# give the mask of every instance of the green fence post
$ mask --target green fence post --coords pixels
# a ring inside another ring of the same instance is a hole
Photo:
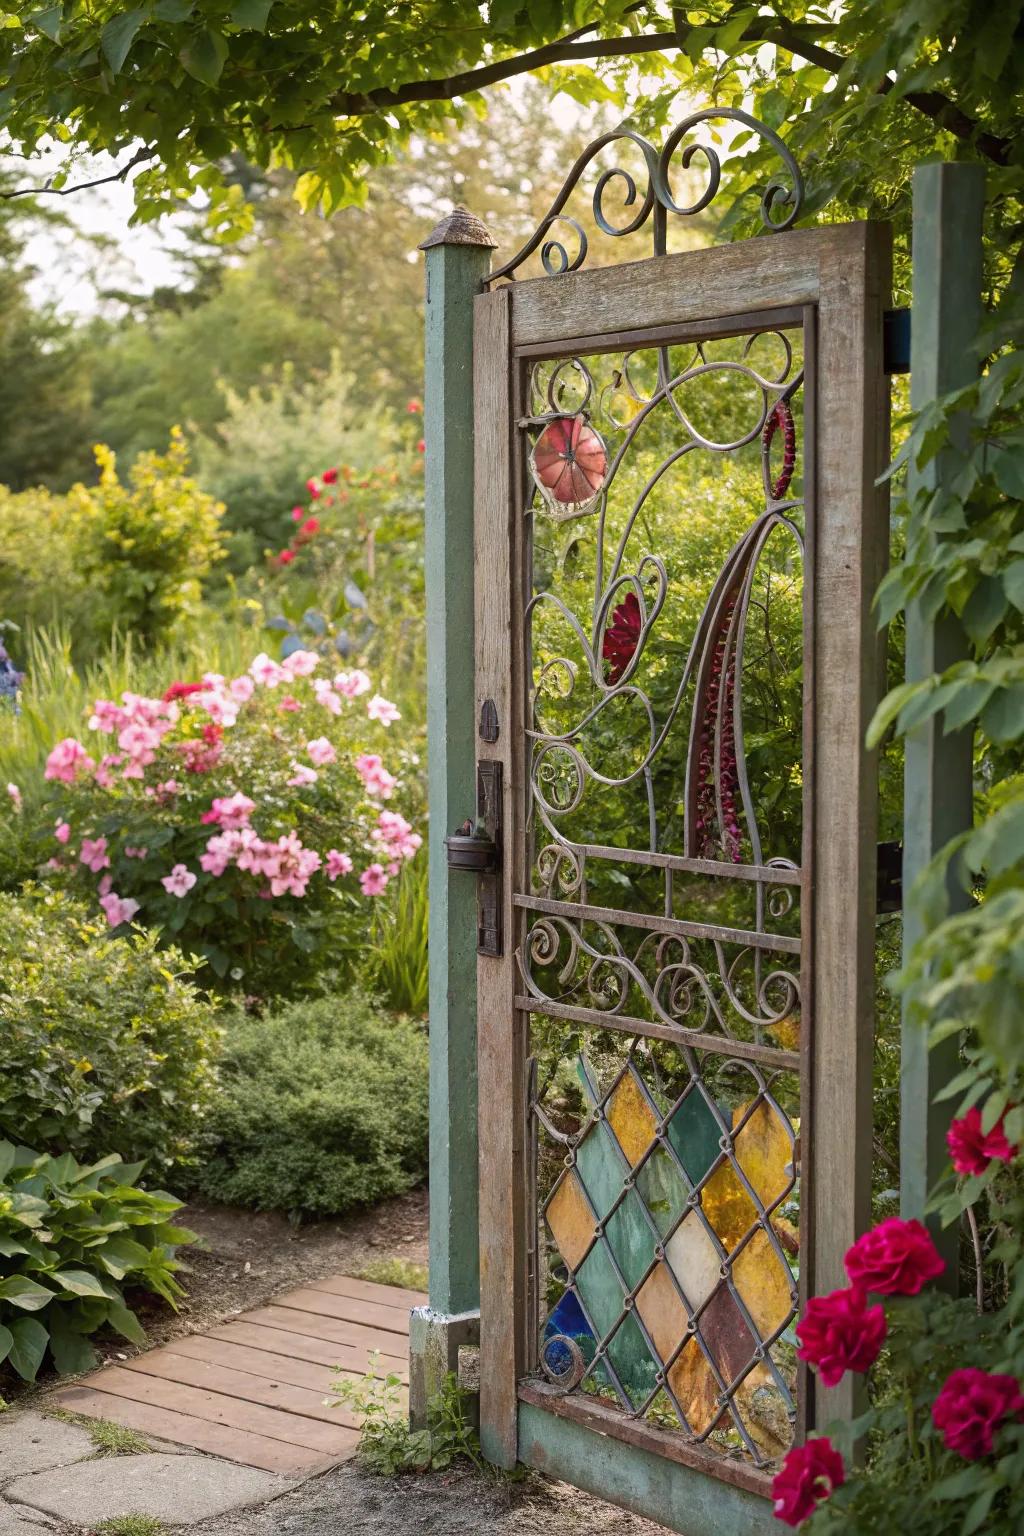
[[[422,243],[426,258],[425,415],[425,568],[427,627],[427,712],[429,801],[430,1241],[429,1307],[415,1309],[411,1318],[410,1411],[413,1423],[422,1424],[427,1404],[447,1372],[457,1370],[459,1345],[477,1343],[479,1324],[478,1173],[476,1043],[476,928],[475,883],[464,875],[449,879],[444,838],[475,810],[473,519],[473,302],[488,272],[494,243],[482,222],[458,207]]]
[[[967,163],[933,163],[917,167],[913,182],[913,296],[911,350],[911,405],[917,411],[937,397],[971,383],[980,366],[976,346],[981,316],[984,167]],[[903,885],[905,896],[903,947],[905,958],[922,933],[922,922],[908,898],[915,878],[942,846],[973,823],[972,730],[944,734],[940,716],[907,734],[905,763]],[[901,1214],[922,1219],[928,1195],[948,1160],[945,1138],[951,1106],[934,1102],[936,1092],[958,1071],[956,1036],[929,1052],[925,1030],[903,1012],[901,1096]],[[924,619],[917,603],[911,603],[906,614],[906,680],[917,681],[949,667],[969,654],[966,637],[958,618],[948,612],[934,622]],[[932,1232],[947,1262],[947,1285],[956,1288],[958,1232],[955,1226],[942,1231],[935,1223]],[[917,484],[937,485],[946,471],[941,458],[917,473]],[[964,909],[969,897],[951,881],[949,892],[952,910]]]

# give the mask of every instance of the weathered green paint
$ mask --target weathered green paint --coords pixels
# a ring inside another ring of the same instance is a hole
[[[970,383],[980,367],[975,349],[981,313],[984,168],[974,164],[936,163],[917,167],[913,183],[913,294],[911,360],[911,404],[918,411],[936,397]],[[968,729],[945,735],[938,717],[906,737],[903,878],[905,896],[904,955],[922,934],[921,922],[909,899],[913,882],[937,850],[972,823],[972,732]],[[901,1209],[903,1216],[922,1218],[928,1194],[949,1158],[944,1139],[950,1116],[949,1104],[934,1104],[935,1094],[957,1070],[958,1041],[954,1036],[929,1053],[925,1031],[905,1017],[902,1036],[901,1101]],[[925,621],[916,603],[908,606],[906,626],[906,679],[913,682],[945,669],[969,653],[960,621],[950,614],[933,623]],[[935,1227],[934,1234],[947,1260],[947,1281],[955,1284],[958,1235],[955,1225],[944,1232]],[[945,470],[941,459],[919,472],[919,483],[936,484]],[[964,908],[969,898],[953,881],[948,892],[953,910]]]
[[[489,268],[493,243],[481,223],[458,209],[426,240],[425,470],[426,516],[425,545],[428,681],[429,880],[430,892],[430,1304],[437,1316],[461,1316],[479,1307],[477,1138],[475,884],[471,877],[447,870],[444,837],[475,810],[475,739],[473,647],[473,433],[472,382],[473,301]]]
[[[530,1404],[522,1404],[519,1413],[519,1459],[525,1464],[688,1536],[766,1536],[780,1529],[767,1500],[695,1470],[556,1416]]]

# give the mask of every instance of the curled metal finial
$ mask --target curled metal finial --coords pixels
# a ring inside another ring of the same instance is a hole
[[[513,277],[518,268],[540,247],[543,267],[548,276],[556,276],[581,269],[588,254],[588,239],[580,222],[562,212],[588,165],[610,144],[626,141],[640,149],[648,178],[642,196],[635,175],[626,167],[614,166],[602,171],[593,193],[592,210],[597,229],[614,239],[633,234],[645,225],[653,213],[654,254],[664,254],[666,216],[691,217],[704,211],[719,193],[722,180],[722,158],[715,146],[699,140],[683,144],[689,134],[701,124],[729,120],[761,138],[781,158],[782,170],[771,179],[761,195],[760,212],[763,227],[772,233],[790,228],[799,216],[804,196],[804,183],[798,164],[781,138],[770,128],[739,108],[711,107],[691,114],[674,127],[660,150],[633,129],[621,128],[606,133],[591,142],[577,159],[543,220],[509,262],[490,273],[489,281]],[[689,171],[700,156],[708,179],[693,203],[678,202],[672,191],[671,170],[677,151],[681,168]],[[562,239],[548,234],[554,224],[569,226],[575,238],[575,255]],[[616,222],[605,204],[618,199],[626,219]]]

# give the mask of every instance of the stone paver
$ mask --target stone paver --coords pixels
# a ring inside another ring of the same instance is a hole
[[[81,1426],[61,1422],[33,1411],[0,1416],[0,1488],[15,1478],[65,1465],[93,1455],[95,1450],[90,1434]]]
[[[46,1536],[47,1526],[34,1522],[30,1522],[9,1507],[0,1503],[0,1536]]]
[[[132,1513],[151,1515],[170,1525],[196,1522],[271,1499],[289,1484],[276,1475],[211,1458],[188,1455],[143,1454],[107,1457],[21,1477],[4,1488],[8,1499],[59,1517],[66,1522],[88,1527],[111,1517]]]

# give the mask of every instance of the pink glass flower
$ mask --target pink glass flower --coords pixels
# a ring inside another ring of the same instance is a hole
[[[582,414],[558,418],[547,425],[536,442],[533,452],[533,472],[542,490],[554,500],[564,505],[582,505],[592,500],[602,486],[607,469],[607,453],[601,437],[587,422]]]
[[[195,886],[198,877],[181,862],[172,867],[171,874],[162,878],[161,883],[169,894],[182,899]]]

